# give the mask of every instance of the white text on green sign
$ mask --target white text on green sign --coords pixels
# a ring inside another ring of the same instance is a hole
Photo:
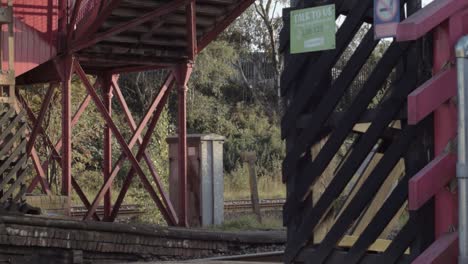
[[[336,41],[335,6],[334,4],[332,5],[328,5],[317,7],[291,11],[291,34],[290,38],[291,42],[291,53],[293,54],[325,50],[334,49]]]

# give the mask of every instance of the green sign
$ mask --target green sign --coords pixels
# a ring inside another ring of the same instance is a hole
[[[335,9],[335,4],[291,11],[290,17],[291,27],[290,31],[291,33],[290,39],[291,43],[290,45],[292,54],[326,50],[335,49],[336,38]]]

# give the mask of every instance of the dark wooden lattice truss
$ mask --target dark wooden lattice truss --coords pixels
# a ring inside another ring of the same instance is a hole
[[[401,42],[392,42],[361,84],[357,85],[373,51],[382,47],[374,37],[372,22],[373,0],[356,1],[338,0],[333,1],[303,1],[297,8],[335,2],[338,16],[347,16],[338,28],[336,50],[295,55],[289,54],[289,28],[284,27],[281,37],[281,50],[285,56],[285,69],[283,73],[281,86],[287,109],[282,120],[282,133],[287,142],[287,155],[283,164],[284,180],[287,184],[287,201],[284,208],[284,221],[288,228],[288,243],[285,255],[285,263],[300,262],[319,264],[324,263],[409,263],[433,242],[433,208],[430,202],[416,211],[409,212],[405,209],[408,197],[408,181],[431,160],[431,128],[426,121],[415,125],[408,125],[405,112],[408,95],[430,76],[430,67],[423,58],[430,49],[423,49],[423,41]],[[341,240],[357,225],[393,170],[403,160],[404,169],[388,192],[388,196],[348,249],[338,247]],[[385,250],[379,253],[367,251],[394,218],[402,210],[407,212],[408,218],[401,227],[395,230],[393,240]],[[379,152],[381,156],[363,181],[354,192],[347,192],[346,188],[360,177],[360,168],[374,152]],[[328,184],[319,197],[314,197],[313,191],[316,184],[320,184],[329,164],[338,157],[339,161]],[[359,41],[358,47],[347,57],[343,55],[364,23],[368,23],[369,30]],[[314,241],[314,233],[331,217],[333,224],[319,241]],[[408,13],[414,13],[418,8],[418,1],[400,1],[408,6]],[[337,210],[337,201],[346,192],[344,206]],[[351,144],[344,155],[337,155],[346,143]],[[368,123],[368,129],[356,130],[358,123]],[[334,68],[339,60],[343,67],[336,76]],[[289,26],[289,10],[285,10],[285,24]],[[344,105],[343,98],[351,98]],[[383,92],[383,87],[389,83],[388,88]],[[314,150],[320,142],[319,151]],[[377,94],[383,95],[376,101]],[[394,123],[402,123],[398,128]],[[426,48],[429,42],[424,42]]]
[[[27,163],[28,159],[27,150],[27,141],[26,137],[27,127],[23,111],[17,114],[14,108],[5,108],[0,114],[0,211],[24,211],[25,207],[24,196],[27,190],[26,182],[28,174]]]

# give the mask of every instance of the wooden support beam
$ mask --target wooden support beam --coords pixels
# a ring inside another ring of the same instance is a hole
[[[132,152],[131,147],[129,146],[116,125],[113,121],[108,112],[106,111],[105,106],[100,99],[87,77],[83,69],[78,61],[74,61],[74,67],[75,71],[78,75],[85,86],[87,90],[104,120],[111,130],[117,141],[122,148],[123,151],[132,164],[132,167],[140,178],[145,188],[153,199],[163,215],[164,218],[168,224],[173,225],[177,224],[177,220],[175,219],[165,211],[164,206],[157,194],[146,177],[144,172],[139,163],[139,161]],[[112,177],[110,177],[106,183],[106,187],[109,188],[112,181]],[[105,190],[102,187],[101,190]],[[104,193],[108,190],[106,190],[102,193]]]
[[[409,181],[409,210],[417,210],[420,208],[446,186],[448,185],[451,180],[456,176],[456,165],[457,159],[455,154],[449,153],[444,153],[437,157]]]
[[[374,40],[374,35],[371,28],[350,59],[349,63],[345,67],[343,72],[346,74],[341,74],[324,96],[314,112],[308,117],[308,120],[313,120],[313,122],[308,122],[298,139],[298,143],[293,146],[291,150],[288,150],[286,158],[283,163],[283,181],[286,181],[288,174],[292,173],[294,164],[292,159],[301,155],[301,153],[305,152],[309,143],[317,141],[327,120],[332,113],[349,86],[359,72],[360,68],[359,66],[364,64],[369,57],[378,42],[379,41]],[[338,124],[342,122],[337,122]]]
[[[457,77],[456,68],[451,67],[439,73],[422,85],[408,96],[408,123],[413,125],[418,123],[433,112],[449,99],[456,96],[457,82]]]
[[[186,3],[189,0],[174,0],[162,5],[157,9],[140,16],[130,21],[122,23],[102,33],[98,34],[89,40],[80,40],[77,42],[72,44],[71,50],[75,52],[83,49],[87,47],[91,46],[112,36],[128,30],[133,27],[141,24],[151,20],[159,16],[163,16],[174,11],[182,5]]]
[[[353,8],[344,24],[339,29],[336,37],[337,41],[336,45],[336,49],[321,53],[318,59],[314,60],[308,60],[303,66],[303,68],[291,67],[286,67],[283,73],[282,86],[285,89],[291,89],[293,83],[297,82],[297,94],[293,97],[294,104],[287,110],[282,119],[281,126],[283,139],[294,127],[295,120],[304,111],[307,106],[309,111],[315,110],[311,106],[311,99],[319,92],[323,92],[320,88],[326,78],[344,50],[348,47],[355,34],[359,29],[362,23],[362,18],[371,6],[373,1],[364,1],[354,2]],[[303,74],[302,78],[298,79],[299,71],[307,68],[307,72],[314,72],[314,74]]]
[[[421,9],[407,19],[400,23],[397,30],[397,41],[409,41],[418,39],[425,35],[458,11],[468,6],[468,2],[463,0],[435,0],[425,7]]]
[[[413,261],[412,264],[439,264],[458,263],[457,255],[458,256],[458,232],[451,232],[443,235],[438,239],[422,254]]]

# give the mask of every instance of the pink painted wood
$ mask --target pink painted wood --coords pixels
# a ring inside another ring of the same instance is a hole
[[[436,0],[414,14],[399,24],[397,31],[397,41],[409,41],[418,39],[431,31],[458,11],[468,6],[468,1],[464,0]]]
[[[417,210],[438,193],[445,187],[456,174],[456,155],[450,153],[446,153],[439,156],[430,163],[409,181],[409,210]]]
[[[452,233],[447,233],[442,236],[435,242],[422,254],[415,259],[411,264],[444,264],[457,263],[458,249],[458,235],[457,231]]]
[[[418,123],[433,112],[445,102],[456,95],[457,83],[456,68],[450,68],[436,75],[413,92],[408,97],[408,123],[413,125]]]

